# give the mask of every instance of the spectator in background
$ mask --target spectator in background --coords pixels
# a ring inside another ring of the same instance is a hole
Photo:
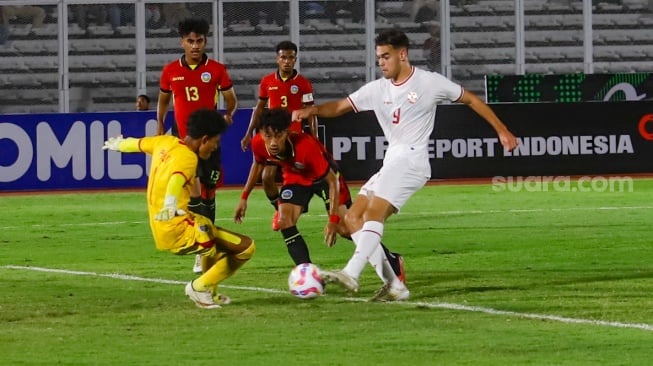
[[[166,24],[170,29],[175,30],[178,28],[180,22],[184,20],[192,17],[192,13],[188,8],[185,3],[173,3],[169,4],[162,4],[162,13]]]
[[[145,17],[146,27],[149,29],[157,29],[161,27],[164,23],[159,5],[147,3],[145,7]]]
[[[441,48],[440,27],[440,23],[436,22],[431,25],[429,29],[430,37],[424,41],[422,49],[424,56],[427,61],[427,65],[430,71],[434,71],[440,73],[442,72],[441,67]]]
[[[149,110],[149,107],[150,99],[147,95],[143,94],[141,94],[137,96],[136,101],[136,110],[139,111],[145,111]]]
[[[2,24],[8,27],[10,21],[17,20],[23,20],[28,19],[31,23],[32,28],[39,28],[43,26],[44,20],[46,16],[46,13],[44,9],[38,6],[2,6]]]
[[[107,10],[105,5],[83,5],[75,5],[74,11],[74,17],[76,22],[80,29],[85,30],[88,34],[88,26],[91,20],[97,25],[102,25],[106,23],[107,19]]]
[[[1,19],[0,23],[0,46],[4,46],[7,41],[8,41],[9,35],[9,28],[8,24],[5,24],[3,20],[4,18],[3,7],[0,7],[0,21]]]
[[[438,19],[438,13],[440,5],[438,0],[414,0],[411,13],[411,18],[415,23],[419,23],[431,21],[434,21]]]
[[[347,1],[329,1],[325,2],[324,7],[324,11],[326,15],[330,20],[332,24],[338,24],[338,18],[343,18],[345,13],[342,11],[348,12],[351,16],[353,23],[359,23],[363,22],[364,18],[365,5],[363,1],[359,0],[351,0]]]
[[[118,35],[120,33],[118,27],[130,24],[134,25],[135,15],[135,9],[133,5],[127,4],[110,4],[107,9],[109,21],[112,29],[114,33],[114,35]]]

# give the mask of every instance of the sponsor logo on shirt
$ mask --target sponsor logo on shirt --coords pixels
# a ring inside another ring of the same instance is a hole
[[[172,80],[173,81],[182,81],[184,80],[184,76],[175,76],[177,77],[173,77]]]
[[[204,72],[201,74],[201,78],[202,82],[206,83],[210,82],[211,78],[211,74],[208,72]]]

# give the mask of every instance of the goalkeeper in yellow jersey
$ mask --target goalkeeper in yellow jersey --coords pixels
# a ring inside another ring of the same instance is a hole
[[[218,308],[222,305],[230,303],[229,297],[218,294],[217,287],[220,282],[229,277],[240,267],[251,258],[255,250],[255,244],[251,238],[216,226],[208,218],[190,212],[187,207],[191,196],[201,188],[194,184],[198,158],[207,159],[213,151],[218,148],[221,135],[228,126],[221,114],[211,109],[200,109],[191,114],[188,120],[187,135],[184,139],[167,135],[138,138],[125,138],[121,136],[110,138],[104,143],[103,149],[125,152],[142,152],[152,155],[151,167],[147,187],[147,198],[150,226],[157,249],[168,251],[178,255],[202,254],[203,274],[186,285],[185,292],[198,307],[209,309]]]

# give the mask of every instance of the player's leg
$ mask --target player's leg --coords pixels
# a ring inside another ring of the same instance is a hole
[[[303,237],[296,226],[298,220],[302,213],[308,211],[308,204],[312,195],[311,188],[297,185],[284,185],[281,189],[279,209],[279,227],[289,254],[295,264],[310,263],[311,261],[308,247]]]
[[[191,212],[207,217],[211,222],[215,222],[215,192],[217,188],[222,185],[221,162],[221,158],[220,147],[212,153],[209,159],[205,160],[200,159],[198,162],[197,175],[197,180],[199,189],[193,189],[188,207]],[[198,254],[195,258],[193,269],[193,273],[202,273],[203,269],[202,263],[202,259]]]
[[[278,169],[278,166],[275,164],[270,164],[265,166],[262,172],[262,183],[263,189],[267,198],[275,209],[275,211],[272,222],[272,229],[277,232],[279,229],[278,219],[279,215],[278,210],[279,192],[276,181],[276,177]]]
[[[223,180],[222,176],[221,155],[221,149],[219,146],[218,149],[214,150],[209,158],[205,160],[200,159],[198,162],[198,168],[197,175],[201,184],[201,194],[200,211],[198,213],[209,218],[213,223],[215,220],[215,212],[216,206],[215,195],[216,189],[222,185]]]
[[[203,301],[207,301],[206,293],[209,293],[215,304],[221,303],[224,304],[230,302],[229,298],[225,296],[220,296],[217,292],[217,288],[218,284],[235,273],[239,268],[251,258],[255,250],[255,245],[252,239],[244,235],[221,228],[216,227],[205,218],[201,216],[195,216],[195,235],[198,242],[209,239],[210,249],[203,254],[203,264],[205,267],[205,272],[191,283],[190,291],[191,289],[195,294],[200,293],[205,297]]]
[[[367,260],[385,284],[389,279],[382,272],[389,269],[383,267],[388,264],[397,277],[399,277],[405,283],[405,273],[403,267],[403,258],[400,254],[391,252],[382,242],[380,244],[381,250],[375,250]],[[367,193],[367,189],[364,185],[355,201],[351,206],[345,216],[344,221],[351,234],[352,239],[356,245],[360,240],[361,229],[364,223],[363,216],[369,203]]]

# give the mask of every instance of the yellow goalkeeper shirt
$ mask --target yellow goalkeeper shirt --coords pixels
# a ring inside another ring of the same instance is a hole
[[[177,216],[168,221],[158,221],[154,220],[155,215],[163,208],[169,182],[173,176],[184,176],[185,182],[178,196],[178,207],[188,212],[188,205],[190,198],[190,188],[194,182],[198,160],[198,156],[176,137],[164,135],[162,136],[145,137],[138,140],[138,149],[152,156],[150,172],[147,187],[147,199],[150,225],[157,250],[169,250],[188,245],[192,238],[192,232],[189,228],[189,223],[191,230],[193,224],[189,220],[189,215]]]

